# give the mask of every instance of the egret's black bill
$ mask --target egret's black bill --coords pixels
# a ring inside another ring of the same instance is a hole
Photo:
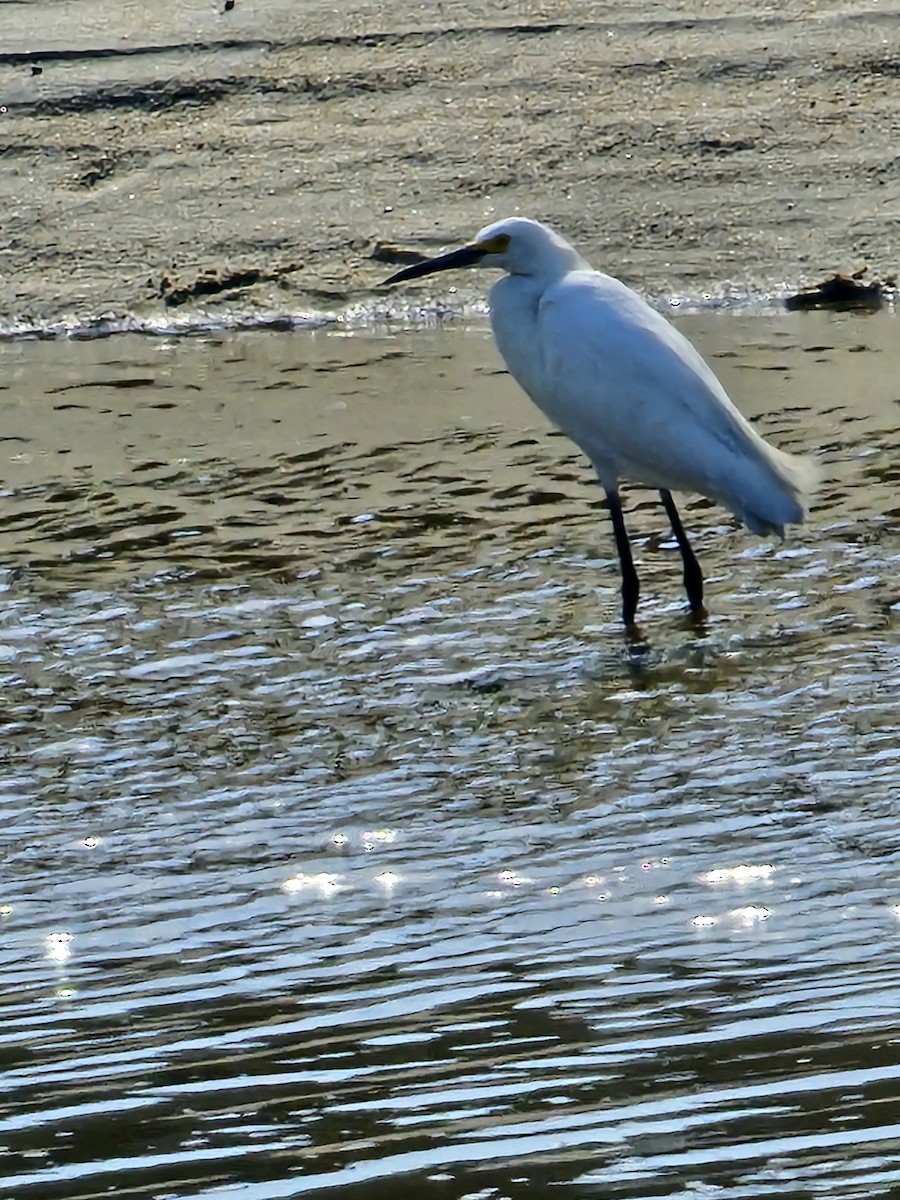
[[[480,246],[467,245],[458,249],[432,259],[424,261],[403,269],[384,281],[381,287],[422,277],[436,272],[475,265],[483,256],[485,252]]]

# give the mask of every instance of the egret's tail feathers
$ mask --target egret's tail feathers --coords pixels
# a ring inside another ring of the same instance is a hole
[[[785,529],[784,524],[777,524],[765,517],[744,508],[738,515],[750,531],[759,536],[763,537],[773,534],[783,539],[785,535]],[[803,518],[802,513],[795,523],[801,522]]]
[[[772,533],[784,538],[784,526],[790,524],[802,524],[806,518],[809,502],[818,483],[820,473],[817,464],[811,458],[791,455],[766,444],[767,461],[772,477],[765,491],[742,504],[738,515],[752,532],[762,536]]]
[[[774,450],[774,455],[777,465],[778,473],[789,486],[799,505],[802,515],[797,521],[791,520],[790,523],[801,523],[805,518],[809,503],[819,484],[821,477],[821,469],[814,459],[806,456],[792,455],[779,450]]]

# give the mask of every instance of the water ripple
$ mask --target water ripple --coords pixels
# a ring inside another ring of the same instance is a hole
[[[239,339],[167,345],[86,342],[0,346],[0,360],[20,391],[1,395],[13,434],[0,506],[3,856],[0,890],[0,1197],[81,1200],[107,1195],[256,1200],[336,1189],[377,1199],[400,1190],[488,1199],[569,1189],[621,1198],[727,1190],[730,1195],[890,1195],[899,1187],[896,994],[900,976],[896,593],[898,530],[891,464],[897,451],[891,320],[866,321],[871,369],[853,321],[701,324],[694,333],[737,349],[730,370],[767,381],[760,424],[790,449],[824,450],[828,477],[808,528],[780,547],[749,539],[703,501],[687,505],[714,612],[704,631],[683,624],[679,568],[655,503],[633,490],[628,511],[645,582],[647,644],[627,646],[618,631],[617,572],[603,512],[580,459],[523,407],[481,337]],[[21,408],[79,384],[79,405],[36,427]],[[126,388],[128,407],[109,400],[115,379],[156,380]],[[806,352],[829,342],[827,365]]]

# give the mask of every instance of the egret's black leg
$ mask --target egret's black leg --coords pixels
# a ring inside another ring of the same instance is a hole
[[[683,579],[691,610],[696,613],[703,612],[703,578],[701,569],[687,537],[670,491],[666,489],[660,489],[660,496],[682,555],[684,567]]]
[[[614,489],[606,489],[608,505],[613,525],[617,549],[620,561],[622,576],[623,621],[627,627],[633,626],[638,602],[640,586],[638,576],[634,564],[618,491]]]

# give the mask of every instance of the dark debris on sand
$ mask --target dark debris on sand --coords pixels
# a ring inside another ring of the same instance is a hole
[[[391,265],[414,265],[427,260],[429,255],[417,249],[409,248],[387,241],[376,240],[372,248],[370,255],[371,260],[379,263]]]
[[[815,309],[830,309],[840,311],[859,309],[875,311],[883,306],[887,292],[896,292],[896,279],[892,276],[883,281],[877,280],[866,281],[864,277],[868,268],[864,267],[849,276],[836,274],[813,286],[785,298],[784,305],[790,311],[807,311]]]
[[[251,268],[232,270],[209,267],[188,276],[175,274],[175,268],[163,272],[156,289],[157,293],[167,307],[177,307],[201,297],[221,296],[225,293],[234,293],[261,283],[278,281],[286,275],[301,269],[299,264],[292,263],[271,269]]]

